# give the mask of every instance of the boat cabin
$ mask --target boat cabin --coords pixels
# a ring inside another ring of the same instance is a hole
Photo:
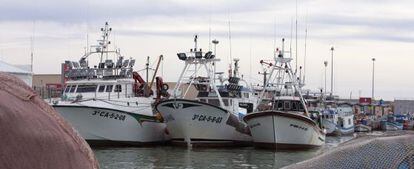
[[[93,80],[88,80],[68,81],[64,90],[63,95],[64,98],[69,100],[92,99],[98,99],[125,98],[134,97],[135,93],[133,92],[134,80],[130,79],[106,80],[95,79]]]

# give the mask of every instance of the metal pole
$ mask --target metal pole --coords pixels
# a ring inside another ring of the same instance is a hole
[[[145,97],[147,97],[149,93],[148,88],[149,74],[149,61],[150,57],[148,56],[147,55],[146,70],[146,79],[144,87],[144,93]]]
[[[327,87],[327,71],[328,61],[324,61],[325,71],[325,76],[324,79],[325,81],[324,90],[325,95],[326,93],[327,88],[326,90]]]
[[[375,69],[375,58],[372,58],[373,63],[372,74],[372,100],[374,100],[374,81],[375,83],[374,79],[375,75],[374,77]]]
[[[334,48],[332,45],[331,50],[331,94],[330,94],[332,97],[333,93],[333,81],[334,75],[333,77],[334,69],[333,64],[334,66],[333,57]]]

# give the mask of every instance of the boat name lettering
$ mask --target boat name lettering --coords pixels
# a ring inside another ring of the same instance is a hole
[[[306,131],[309,129],[306,127],[301,126],[294,124],[290,124],[291,127],[297,128],[302,130]]]
[[[117,113],[113,113],[102,111],[95,110],[92,114],[93,115],[99,116],[107,118],[115,119],[118,120],[125,121],[126,116],[125,115],[121,115]]]
[[[203,115],[194,114],[193,118],[192,119],[192,120],[205,121],[215,123],[213,122],[217,123],[221,123],[222,119],[222,117],[209,116]]]

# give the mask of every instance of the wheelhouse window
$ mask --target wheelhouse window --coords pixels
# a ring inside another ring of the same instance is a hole
[[[115,92],[122,92],[122,86],[120,85],[116,85],[114,91]]]
[[[201,102],[207,103],[207,100],[205,99],[200,99],[200,103]]]
[[[285,101],[284,104],[284,109],[286,110],[290,110],[291,108],[291,102],[289,101]]]
[[[98,85],[78,85],[76,92],[79,93],[95,92],[96,92],[97,86]]]
[[[106,90],[106,92],[112,92],[113,86],[114,85],[107,85]]]
[[[72,86],[70,85],[68,85],[65,89],[65,91],[63,92],[68,93],[69,92]]]
[[[298,102],[292,102],[292,110],[296,111],[299,110]]]
[[[76,88],[76,85],[72,85],[69,92],[72,93],[74,93]]]
[[[220,106],[220,103],[218,99],[210,99],[209,98],[208,103],[216,106]]]
[[[229,100],[227,99],[223,99],[223,102],[225,106],[229,106]]]
[[[282,101],[278,101],[277,104],[277,106],[278,110],[282,110],[283,108],[283,102]]]
[[[98,89],[98,92],[104,92],[105,90],[105,85],[100,85]]]

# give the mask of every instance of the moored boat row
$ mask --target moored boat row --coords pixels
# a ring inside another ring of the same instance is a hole
[[[248,146],[252,145],[272,149],[305,149],[319,147],[325,143],[326,135],[333,135],[338,136],[352,134],[356,131],[361,132],[373,130],[370,126],[364,123],[354,124],[355,117],[352,107],[346,104],[341,104],[335,100],[328,100],[322,96],[320,100],[316,103],[304,97],[301,78],[291,66],[292,58],[286,56],[283,46],[281,51],[277,50],[271,62],[263,61],[259,62],[264,68],[270,71],[265,78],[264,83],[261,89],[253,88],[243,77],[239,72],[239,59],[234,59],[226,78],[223,72],[217,72],[216,66],[221,60],[211,51],[203,51],[198,46],[198,35],[194,37],[195,47],[188,52],[178,53],[177,58],[185,64],[175,86],[171,91],[168,85],[164,83],[162,77],[156,77],[156,72],[151,80],[144,80],[138,72],[134,71],[135,60],[122,55],[118,49],[110,50],[109,36],[112,29],[106,24],[102,31],[102,37],[78,62],[66,61],[64,65],[65,88],[61,98],[50,100],[50,105],[54,107],[66,120],[70,122],[91,145],[143,145],[170,142],[177,145],[194,146]],[[409,127],[410,123],[398,118],[393,121],[389,118],[381,123],[385,130],[397,130]],[[94,55],[100,56],[97,65],[90,66],[89,57]],[[187,97],[190,88],[195,88],[197,94],[195,99]]]

